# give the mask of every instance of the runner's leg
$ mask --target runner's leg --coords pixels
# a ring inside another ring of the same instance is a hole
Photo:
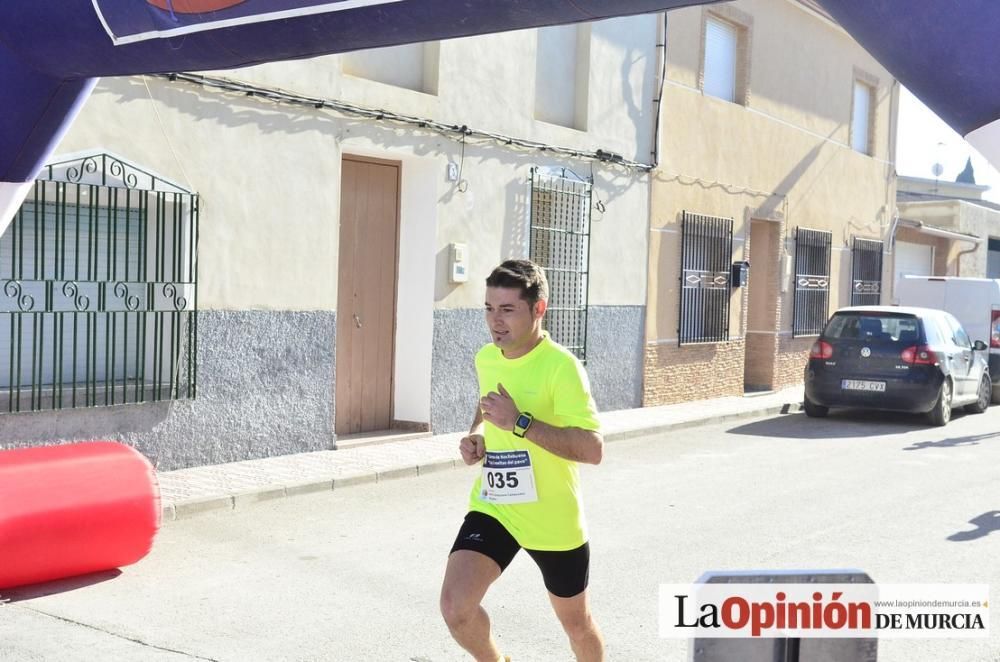
[[[490,619],[480,604],[489,587],[501,574],[500,568],[495,561],[481,553],[467,550],[456,550],[449,557],[441,594],[440,606],[443,617],[454,639],[479,662],[495,662],[502,657],[491,632]]]
[[[442,614],[455,640],[480,662],[497,662],[501,657],[492,635],[489,617],[480,604],[489,587],[515,557],[520,548],[513,536],[493,517],[477,512],[468,512],[450,553],[441,593],[440,606]]]
[[[590,612],[587,591],[585,590],[576,596],[565,598],[549,593],[549,597],[558,618],[570,640],[571,645],[578,662],[604,662],[604,645],[602,636]]]
[[[526,550],[539,567],[553,607],[558,618],[570,640],[572,648],[579,662],[602,662],[604,658],[603,640],[590,611],[587,595],[589,576],[590,547],[587,542],[577,548],[566,551],[550,551]]]

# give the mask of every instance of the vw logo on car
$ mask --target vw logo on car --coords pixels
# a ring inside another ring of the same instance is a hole
[[[860,353],[863,358],[867,358],[871,356],[871,349],[868,347],[863,347],[860,351]]]

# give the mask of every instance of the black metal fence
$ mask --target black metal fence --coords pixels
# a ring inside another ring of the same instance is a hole
[[[11,412],[98,406],[194,397],[196,393],[198,196],[108,155],[100,154],[47,166],[0,241],[0,409]]]
[[[852,278],[851,305],[879,305],[881,301],[883,260],[883,241],[855,238],[852,249]]]
[[[733,219],[694,214],[684,211],[682,220],[679,328],[679,345],[691,343],[726,341],[729,336]]]
[[[592,187],[590,182],[563,176],[554,176],[531,169],[531,200],[529,257],[545,269],[550,288],[549,303],[543,325],[554,340],[573,352],[582,361],[586,361],[590,236]]]
[[[793,305],[793,337],[815,335],[821,332],[828,318],[828,312],[830,285],[830,269],[832,232],[797,228],[796,235],[794,294]]]

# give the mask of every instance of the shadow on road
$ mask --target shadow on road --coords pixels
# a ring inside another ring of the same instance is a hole
[[[18,602],[72,591],[105,582],[116,578],[122,574],[120,569],[113,569],[70,578],[6,589],[0,589],[0,602]]]
[[[842,410],[832,412],[828,417],[821,419],[810,418],[803,414],[795,414],[756,421],[729,429],[728,433],[753,436],[806,439],[823,439],[880,436],[891,434],[902,434],[928,427],[921,418],[910,414],[892,412],[861,410]]]
[[[994,432],[962,437],[955,437],[937,441],[932,441],[916,442],[910,446],[903,448],[904,451],[922,450],[926,449],[955,447],[965,445],[978,445],[981,440],[997,437],[1000,437],[1000,432]]]
[[[960,542],[974,540],[985,536],[994,531],[1000,531],[1000,511],[989,511],[970,520],[970,524],[973,524],[976,528],[971,531],[962,531],[949,536],[947,540]]]

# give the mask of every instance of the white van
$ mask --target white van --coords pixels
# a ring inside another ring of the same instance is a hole
[[[989,345],[988,363],[993,385],[993,403],[1000,402],[1000,279],[953,277],[905,276],[899,280],[896,291],[896,304],[904,306],[914,306],[940,309],[949,312],[960,321],[971,340],[982,340]]]

